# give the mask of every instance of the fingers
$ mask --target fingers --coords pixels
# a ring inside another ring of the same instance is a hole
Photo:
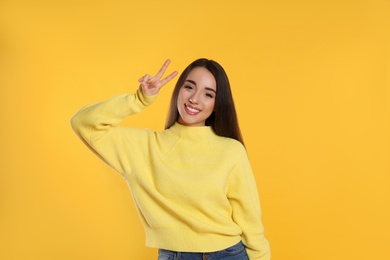
[[[140,82],[145,82],[152,77],[148,74],[145,74],[145,75],[137,80]]]
[[[171,61],[168,59],[167,59],[162,66],[156,75],[156,76],[159,80],[163,75],[165,72]]]
[[[159,88],[160,88],[174,78],[178,73],[177,71],[172,72],[171,74],[164,78],[165,79],[160,80],[163,75],[165,72],[171,61],[169,60],[170,59],[166,60],[158,72],[155,76],[150,76],[152,75],[147,74],[137,80],[141,83],[141,85],[145,86],[148,84],[154,85],[155,86],[159,86]]]
[[[164,85],[174,78],[178,73],[179,72],[175,71],[169,75],[162,80],[161,79],[161,84]]]

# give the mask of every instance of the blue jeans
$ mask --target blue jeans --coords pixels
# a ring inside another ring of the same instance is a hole
[[[241,241],[239,243],[233,246],[226,249],[220,251],[203,253],[185,252],[179,252],[171,251],[163,249],[159,249],[158,254],[159,252],[158,260],[206,260],[204,259],[211,260],[247,260],[249,259],[246,252],[245,247]]]

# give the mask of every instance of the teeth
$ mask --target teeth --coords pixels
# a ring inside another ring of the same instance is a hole
[[[200,110],[194,109],[187,106],[187,109],[191,112],[195,113],[200,112]]]

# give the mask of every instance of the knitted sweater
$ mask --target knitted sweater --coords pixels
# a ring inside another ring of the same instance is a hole
[[[255,181],[245,149],[241,143],[233,139],[217,136],[209,126],[189,127],[177,123],[165,131],[154,131],[123,126],[118,125],[127,116],[140,112],[155,100],[156,96],[145,96],[140,88],[135,94],[125,94],[114,97],[104,102],[84,107],[72,117],[71,124],[78,136],[111,167],[121,174],[128,184],[146,233],[146,246],[184,252],[214,252],[231,246],[242,240],[251,259],[270,260],[270,251],[268,242],[263,234],[260,205]]]

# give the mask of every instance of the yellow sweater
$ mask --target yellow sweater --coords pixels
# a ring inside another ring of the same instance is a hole
[[[126,117],[139,112],[154,101],[157,96],[145,96],[140,89],[134,95],[126,94],[114,97],[104,102],[84,107],[72,117],[71,123],[74,130],[87,145],[109,165],[122,175],[128,184],[146,233],[146,246],[184,252],[212,252],[232,246],[242,240],[251,259],[270,260],[270,251],[268,242],[264,236],[258,194],[254,178],[245,149],[241,143],[233,139],[217,136],[209,126],[189,127],[176,123],[169,129],[160,132],[117,125]]]

